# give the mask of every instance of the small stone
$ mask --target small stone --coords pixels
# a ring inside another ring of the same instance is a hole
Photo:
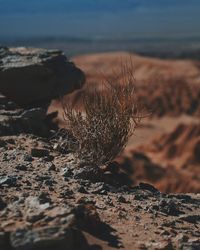
[[[60,195],[61,197],[65,198],[68,197],[66,198],[71,198],[73,195],[74,194],[72,190],[66,190],[60,193]]]
[[[107,188],[105,184],[101,182],[93,184],[92,188],[90,190],[91,193],[95,194],[99,194],[106,195],[107,193]]]
[[[43,157],[49,156],[49,151],[45,149],[39,148],[32,148],[31,151],[31,156],[34,157],[40,157],[38,158]]]
[[[0,176],[0,186],[5,185],[9,187],[11,187],[16,186],[17,180],[18,179],[14,176]]]
[[[4,209],[7,205],[6,204],[0,196],[0,211]]]
[[[51,203],[51,200],[48,193],[46,192],[42,192],[39,196],[38,198],[41,205],[42,204],[47,203]]]
[[[180,219],[190,223],[196,223],[200,221],[200,215],[189,215],[187,216],[181,216]]]
[[[0,147],[5,147],[6,146],[6,142],[4,140],[0,139]]]
[[[73,173],[71,168],[69,166],[65,166],[63,169],[63,171],[62,176],[66,178],[68,178],[72,177]]]
[[[28,186],[30,186],[28,187],[32,186],[32,183],[28,180],[27,179],[24,183]]]
[[[170,200],[164,200],[164,199],[160,201],[158,205],[160,206],[158,207],[162,209],[160,210],[168,215],[177,216],[183,213],[179,210],[179,206],[174,200],[168,199]]]
[[[143,190],[147,190],[151,192],[156,194],[160,194],[160,191],[153,186],[147,183],[139,183],[139,188]]]
[[[0,249],[5,250],[10,250],[9,237],[9,233],[4,232],[0,232]]]
[[[74,178],[77,179],[90,180],[92,182],[97,182],[102,180],[102,173],[100,169],[96,166],[83,166],[85,167],[78,168],[74,170]]]
[[[185,235],[181,233],[179,234],[175,237],[175,241],[176,241],[180,243],[184,242],[188,242],[188,238],[189,240],[188,236]]]
[[[19,170],[23,171],[27,171],[27,166],[23,165],[20,165],[20,164],[16,166],[16,169]]]
[[[84,187],[82,186],[80,186],[77,190],[78,192],[87,194],[88,193]]]
[[[26,216],[26,220],[31,223],[34,223],[44,218],[45,216],[43,211],[42,211],[38,213],[30,213]]]
[[[46,156],[42,159],[48,162],[50,162],[54,160],[54,156],[50,155]]]
[[[27,154],[25,154],[23,159],[25,160],[23,161],[32,162],[33,160],[33,159],[31,155]]]
[[[119,195],[117,199],[119,203],[120,202],[123,203],[127,203],[127,202],[124,196],[120,195]]]
[[[166,230],[164,230],[159,234],[163,236],[166,235],[167,235],[167,236],[171,234]]]
[[[44,185],[49,186],[53,186],[54,181],[50,179],[49,180],[45,180],[44,183]]]
[[[56,168],[54,164],[52,163],[51,162],[48,166],[48,171],[56,171]]]
[[[196,243],[190,242],[191,243],[187,242],[189,243],[182,243],[179,245],[179,249],[186,250],[199,250],[200,248],[200,243]]]

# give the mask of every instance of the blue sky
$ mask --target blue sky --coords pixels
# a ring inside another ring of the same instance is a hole
[[[66,37],[117,38],[129,38],[158,37],[169,38],[173,37],[177,38],[182,37],[195,37],[200,36],[200,0],[0,0],[0,38],[11,37],[9,38],[32,37],[58,36]]]

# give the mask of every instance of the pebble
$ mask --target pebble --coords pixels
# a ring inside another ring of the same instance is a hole
[[[45,149],[39,148],[31,148],[31,156],[34,157],[40,157],[38,158],[42,157],[46,157],[49,156],[49,151]]]
[[[16,186],[17,180],[18,179],[14,176],[0,176],[0,186],[5,185],[9,187],[11,187]]]

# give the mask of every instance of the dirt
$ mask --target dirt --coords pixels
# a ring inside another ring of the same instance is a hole
[[[1,174],[0,178],[1,200],[0,216],[1,224],[0,228],[1,236],[4,232],[11,237],[10,239],[13,249],[33,249],[24,243],[25,248],[14,248],[17,241],[15,232],[33,232],[39,230],[39,232],[45,234],[46,228],[59,227],[66,227],[67,214],[73,213],[68,209],[80,207],[80,205],[84,205],[88,214],[87,220],[83,222],[76,222],[76,227],[82,232],[87,244],[88,249],[197,249],[200,245],[199,239],[200,235],[200,196],[196,194],[168,194],[162,193],[151,185],[142,183],[137,186],[129,187],[126,185],[113,185],[106,181],[90,181],[94,174],[87,175],[81,174],[78,166],[72,154],[62,154],[53,149],[54,145],[53,141],[30,135],[23,134],[15,136],[9,136],[1,137],[1,141],[5,143],[0,149]],[[41,239],[35,236],[37,241],[41,242]],[[4,242],[0,238],[0,246]],[[50,242],[50,235],[46,240]],[[21,242],[24,237],[22,233],[21,238]],[[37,149],[38,154],[32,149]],[[115,178],[114,174],[111,178]]]

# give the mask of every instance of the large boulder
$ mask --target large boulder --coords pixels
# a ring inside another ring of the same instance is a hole
[[[14,48],[0,47],[0,92],[22,107],[36,107],[49,102],[53,99],[71,92],[76,89],[81,87],[85,81],[85,74],[73,64],[67,60],[66,56],[60,50],[51,50],[28,48],[21,47],[19,48]]]

